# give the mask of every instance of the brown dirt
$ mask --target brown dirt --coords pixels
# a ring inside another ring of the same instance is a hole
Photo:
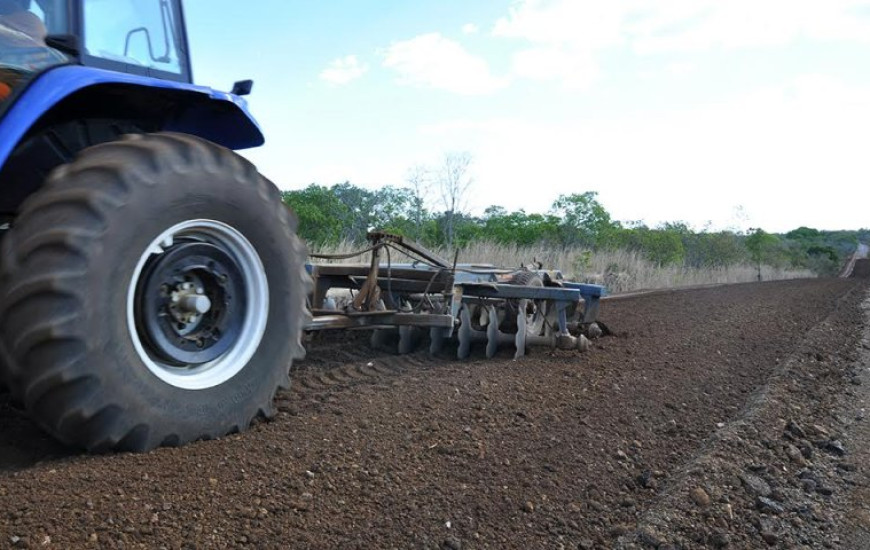
[[[870,259],[858,259],[855,263],[853,271],[851,276],[857,278],[870,278]]]
[[[0,547],[65,548],[214,548],[238,546],[257,548],[698,548],[821,547],[870,528],[870,514],[854,495],[868,490],[866,465],[859,461],[863,412],[853,410],[870,386],[862,383],[860,345],[867,280],[851,279],[757,283],[642,296],[604,303],[601,317],[616,334],[596,341],[590,353],[538,351],[516,362],[507,349],[493,360],[484,360],[482,350],[466,362],[417,354],[400,357],[369,350],[363,337],[341,334],[312,341],[308,359],[295,367],[294,389],[279,396],[279,415],[244,434],[141,455],[84,456],[55,445],[0,397]]]

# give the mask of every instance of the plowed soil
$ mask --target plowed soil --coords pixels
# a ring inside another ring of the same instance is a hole
[[[400,357],[368,348],[364,334],[320,335],[309,344],[309,357],[294,367],[294,389],[278,396],[279,414],[241,435],[138,455],[87,456],[54,444],[0,396],[0,548],[504,548],[860,548],[870,525],[868,462],[858,459],[868,450],[864,414],[867,363],[867,279],[830,279],[746,284],[677,292],[662,292],[605,302],[600,316],[614,334],[594,341],[589,353],[537,350],[515,362],[509,349],[486,361],[482,348],[467,362],[420,353]]]
[[[870,259],[860,259],[856,260],[852,276],[859,278],[870,278]]]

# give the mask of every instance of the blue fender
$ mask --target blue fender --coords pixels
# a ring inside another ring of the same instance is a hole
[[[202,86],[74,65],[56,67],[47,71],[28,84],[0,120],[0,167],[4,164],[19,141],[40,118],[74,94],[85,92],[90,88],[111,86],[148,88],[171,92],[179,105],[178,116],[168,121],[163,130],[186,133],[204,138],[231,149],[242,149],[259,146],[265,143],[263,133],[248,109],[247,102],[241,97]]]

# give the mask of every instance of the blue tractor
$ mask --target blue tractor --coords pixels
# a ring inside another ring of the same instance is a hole
[[[305,304],[311,281],[305,271],[305,249],[296,235],[296,220],[282,203],[278,189],[234,150],[258,146],[265,140],[241,96],[250,92],[250,82],[238,82],[229,94],[193,84],[181,0],[0,0],[0,381],[31,418],[62,441],[91,450],[146,450],[244,430],[255,417],[271,414],[275,390],[287,384],[291,361],[305,354],[299,340],[309,315]]]

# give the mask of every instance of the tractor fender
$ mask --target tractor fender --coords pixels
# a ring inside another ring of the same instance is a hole
[[[194,135],[234,150],[256,147],[264,143],[263,133],[248,109],[246,100],[238,96],[197,85],[74,65],[68,65],[49,70],[37,77],[19,94],[0,121],[0,167],[4,164],[22,138],[43,121],[58,117],[70,119],[86,118],[103,109],[118,109],[115,98],[123,98],[123,112],[114,114],[135,119],[151,119],[159,117],[161,129]]]

